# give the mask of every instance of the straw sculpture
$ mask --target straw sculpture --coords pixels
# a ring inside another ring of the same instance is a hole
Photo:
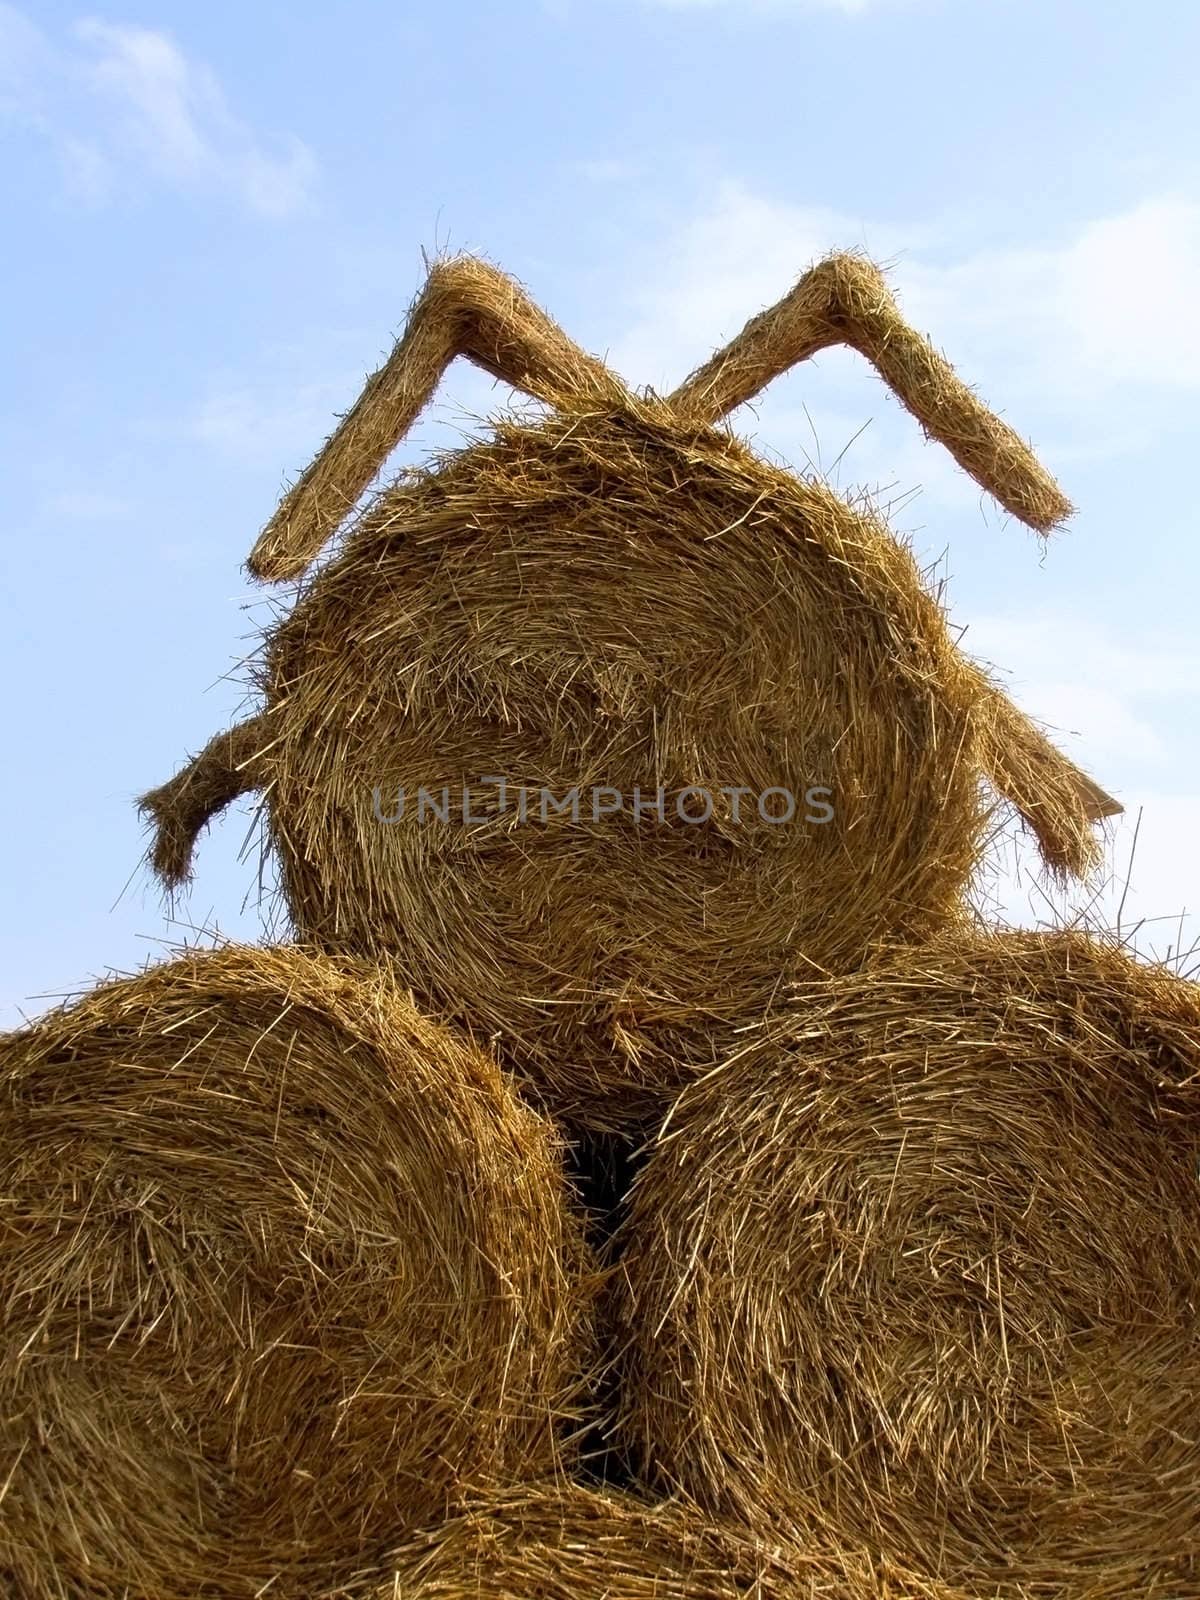
[[[711,1508],[801,1539],[833,1534],[980,1597],[1196,1600],[1200,1584],[1200,988],[1075,933],[941,939],[927,949],[899,952],[857,976],[801,987],[789,1022],[762,1032],[722,1068],[684,1092],[635,1187],[623,1261],[623,1436],[652,1480],[685,1491]]]
[[[902,319],[875,267],[850,255],[826,262],[670,397],[636,396],[565,337],[510,280],[477,260],[437,264],[396,349],[263,532],[250,563],[260,577],[297,577],[341,524],[458,353],[552,406],[540,421],[500,421],[488,439],[403,476],[374,499],[267,638],[259,672],[264,709],[142,802],[157,829],[152,860],[168,886],[185,881],[197,833],[235,793],[261,789],[293,924],[303,937],[335,950],[392,955],[423,1005],[488,1037],[563,1118],[600,1130],[627,1131],[660,1115],[668,1094],[715,1063],[740,1025],[763,1014],[790,977],[855,968],[875,940],[924,938],[954,918],[989,820],[983,780],[1020,811],[1054,871],[1083,873],[1095,856],[1094,821],[1117,810],[959,650],[910,553],[873,511],[758,459],[721,421],[785,367],[836,341],[861,349],[918,419],[1005,507],[1044,530],[1070,508],[1029,452]]]
[[[447,1511],[464,1480],[483,1483],[557,1469],[560,1427],[587,1359],[590,1273],[565,1206],[557,1136],[510,1092],[492,1060],[421,1017],[387,974],[289,949],[224,949],[188,953],[133,978],[110,982],[0,1042],[0,1588],[25,1600],[246,1600],[261,1593],[307,1597]]]
[[[338,1589],[328,1600],[942,1600],[938,1589],[908,1580],[859,1554],[785,1554],[744,1532],[718,1526],[693,1507],[675,1501],[648,1506],[626,1495],[561,1485],[531,1485],[476,1502],[460,1515],[390,1553],[387,1572]]]

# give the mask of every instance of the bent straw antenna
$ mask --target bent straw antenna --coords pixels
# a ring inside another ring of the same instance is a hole
[[[247,563],[253,576],[273,580],[294,579],[303,572],[338,528],[430,400],[448,365],[462,355],[496,378],[548,404],[595,405],[619,409],[631,399],[628,389],[604,364],[578,347],[513,279],[479,258],[460,257],[435,263],[388,360],[368,380],[359,398],[262,530]],[[863,354],[930,437],[943,444],[963,469],[1013,515],[1043,534],[1065,519],[1073,509],[1025,443],[963,384],[945,359],[903,319],[880,270],[860,256],[838,252],[808,271],[781,301],[752,319],[735,339],[697,370],[663,403],[682,425],[711,426],[759,393],[775,377],[824,348],[841,343]]]

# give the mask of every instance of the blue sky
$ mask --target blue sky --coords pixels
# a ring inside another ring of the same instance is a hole
[[[829,247],[858,246],[888,262],[905,311],[1038,449],[1080,510],[1048,547],[998,513],[918,432],[857,358],[834,351],[790,375],[736,425],[774,455],[877,490],[925,556],[944,556],[952,610],[971,648],[1008,671],[1014,691],[1142,822],[1122,919],[1159,951],[1200,933],[1180,912],[1200,904],[1200,647],[1194,617],[1200,557],[1191,466],[1200,407],[1200,153],[1194,86],[1200,7],[1041,0],[514,0],[509,4],[213,4],[0,7],[0,113],[5,251],[0,657],[8,779],[0,794],[1,1020],[9,1022],[96,974],[139,964],[191,924],[257,937],[254,862],[238,863],[251,808],[231,812],[202,845],[193,893],[169,916],[145,871],[133,799],[235,716],[244,696],[237,669],[267,611],[240,567],[259,526],[388,346],[423,275],[421,250],[478,249],[513,272],[574,335],[638,384],[676,380]],[[452,442],[463,419],[509,398],[460,365],[405,455]],[[1132,825],[1113,836],[1114,887],[1097,891],[1096,915],[1115,917],[1128,867]],[[1006,868],[998,890],[1010,915],[1045,903]]]

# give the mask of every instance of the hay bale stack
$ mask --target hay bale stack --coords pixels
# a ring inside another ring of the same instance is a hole
[[[560,1485],[532,1485],[476,1502],[462,1514],[390,1553],[387,1572],[337,1590],[328,1600],[804,1600],[940,1600],[939,1590],[917,1583],[889,1587],[893,1574],[859,1554],[786,1555],[743,1532],[720,1526],[683,1502],[663,1502],[651,1507],[626,1495]]]
[[[444,1514],[463,1476],[485,1480],[555,1467],[560,1415],[572,1402],[587,1344],[587,1278],[575,1225],[567,1219],[557,1137],[513,1095],[490,1058],[425,1020],[387,974],[291,949],[227,949],[191,954],[97,990],[0,1041],[0,1461],[3,1465],[0,1572],[25,1600],[85,1594],[92,1600],[235,1600],[260,1593],[308,1594],[401,1535]]]
[[[1055,870],[1084,871],[1095,855],[1091,821],[1118,808],[1060,755],[959,650],[911,555],[872,511],[763,461],[716,423],[727,408],[788,361],[841,339],[858,345],[984,485],[1041,527],[1070,509],[1024,447],[901,320],[877,272],[841,257],[786,303],[669,400],[636,397],[568,342],[513,286],[475,262],[439,265],[400,345],[263,533],[253,564],[271,575],[301,571],[432,391],[438,363],[456,348],[555,406],[541,422],[499,422],[490,438],[403,477],[376,498],[267,639],[261,665],[262,716],[212,744],[178,779],[144,798],[158,831],[153,859],[169,885],[186,878],[195,834],[236,789],[262,788],[290,912],[301,935],[333,950],[391,953],[424,1006],[483,1032],[567,1120],[618,1133],[659,1117],[667,1096],[718,1060],[740,1026],[761,1016],[791,977],[856,968],[876,939],[923,939],[954,920],[987,826],[985,776],[1022,812]],[[451,289],[466,296],[462,339],[454,346]]]
[[[653,1480],[687,1491],[710,1507],[807,1538],[828,1530],[978,1596],[1200,1596],[1200,989],[1079,935],[1025,935],[938,941],[853,977],[802,989],[789,1024],[763,1033],[710,1079],[685,1091],[635,1187],[624,1261],[623,1437]]]

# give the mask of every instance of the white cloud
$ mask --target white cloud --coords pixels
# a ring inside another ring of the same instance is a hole
[[[1015,700],[1050,727],[1056,742],[1123,802],[1126,813],[1110,826],[1106,864],[1097,883],[1055,891],[1037,874],[1035,848],[1027,842],[1017,851],[1008,841],[989,865],[989,897],[1006,919],[1025,924],[1071,920],[1083,913],[1091,925],[1118,928],[1142,954],[1163,956],[1200,941],[1200,855],[1193,843],[1200,835],[1200,763],[1192,730],[1200,723],[1200,653],[1190,639],[1164,639],[1061,612],[1017,618],[997,615],[973,622],[963,646],[982,660],[1001,660],[1014,670],[1004,676]]]
[[[204,64],[191,61],[165,32],[89,19],[77,23],[69,40],[58,47],[13,7],[0,6],[0,51],[6,62],[0,81],[0,109],[45,139],[56,150],[69,193],[97,205],[149,177],[181,188],[225,194],[254,213],[269,217],[288,216],[308,204],[315,176],[315,161],[306,147],[294,137],[269,144],[232,111],[217,80]]]
[[[110,100],[127,127],[129,139],[143,147],[144,159],[169,173],[189,179],[202,173],[212,154],[199,126],[202,121],[221,122],[227,115],[218,89],[206,69],[190,67],[175,44],[163,34],[137,27],[88,20],[76,24],[75,35],[92,53],[84,69],[93,87]]]
[[[1083,760],[1098,762],[1119,759],[1131,770],[1147,762],[1177,761],[1179,754],[1165,730],[1173,724],[1189,738],[1200,717],[1200,652],[1188,641],[1161,641],[1130,626],[1118,634],[1111,626],[1059,613],[1018,618],[995,616],[973,620],[963,639],[963,647],[980,659],[1005,663],[1013,695],[1050,725],[1084,737]]]
[[[699,215],[690,219],[656,252],[654,266],[627,297],[632,314],[626,333],[609,347],[609,360],[631,383],[668,391],[716,348],[735,335],[750,316],[782,296],[811,263],[835,249],[861,248],[885,264],[910,250],[935,248],[939,237],[927,228],[866,225],[834,210],[776,203],[728,181]],[[732,419],[738,432],[752,435],[757,448],[796,467],[827,473],[836,487],[863,485],[885,498],[919,484],[928,498],[962,513],[979,506],[979,491],[940,450],[926,446],[919,431],[885,398],[865,361],[852,352],[834,347],[805,364],[794,379],[782,379]]]
[[[633,325],[613,350],[613,361],[635,382],[675,382],[712,349],[734,335],[750,315],[781,297],[812,262],[833,249],[862,248],[886,266],[907,317],[963,366],[971,362],[1074,401],[1082,395],[1106,399],[1128,382],[1200,389],[1200,205],[1185,196],[1154,198],[1117,215],[1087,222],[1064,240],[1036,247],[965,249],[946,227],[866,221],[839,212],[778,202],[727,181],[699,215],[687,221],[660,252],[651,283],[632,297]]]
[[[921,237],[913,231],[885,227],[866,231],[861,223],[830,209],[796,206],[767,199],[734,182],[720,183],[709,205],[656,247],[650,276],[631,294],[632,325],[610,349],[612,363],[634,383],[649,383],[659,389],[670,388],[714,348],[735,334],[751,314],[779,298],[814,260],[833,249],[860,246],[885,259]]]
[[[1200,205],[1185,196],[1152,198],[1118,215],[1092,220],[1059,244],[1033,248],[1002,249],[964,254],[948,265],[915,259],[901,261],[895,274],[909,315],[941,341],[953,339],[955,349],[1002,359],[1025,382],[1077,399],[1109,397],[1124,384],[1154,385],[1174,389],[1200,390],[1200,301],[1194,289],[1200,274]]]
[[[1078,225],[1061,241],[1017,248],[972,248],[949,225],[867,222],[845,213],[775,201],[737,183],[725,182],[642,261],[626,294],[627,330],[608,350],[612,363],[629,381],[667,391],[764,307],[777,301],[812,263],[834,249],[860,248],[885,266],[906,318],[943,348],[968,383],[984,377],[983,398],[1025,434],[1036,428],[1035,446],[1054,471],[1080,460],[1147,452],[1163,426],[1177,426],[1180,391],[1200,389],[1200,299],[1192,289],[1200,275],[1200,205],[1182,196],[1153,199],[1119,214]],[[799,466],[812,451],[811,409],[825,463],[853,439],[834,481],[840,483],[921,485],[927,503],[962,514],[990,504],[937,446],[928,445],[857,354],[834,347],[778,381],[733,419],[735,428]],[[1137,403],[1123,403],[1135,387]]]

